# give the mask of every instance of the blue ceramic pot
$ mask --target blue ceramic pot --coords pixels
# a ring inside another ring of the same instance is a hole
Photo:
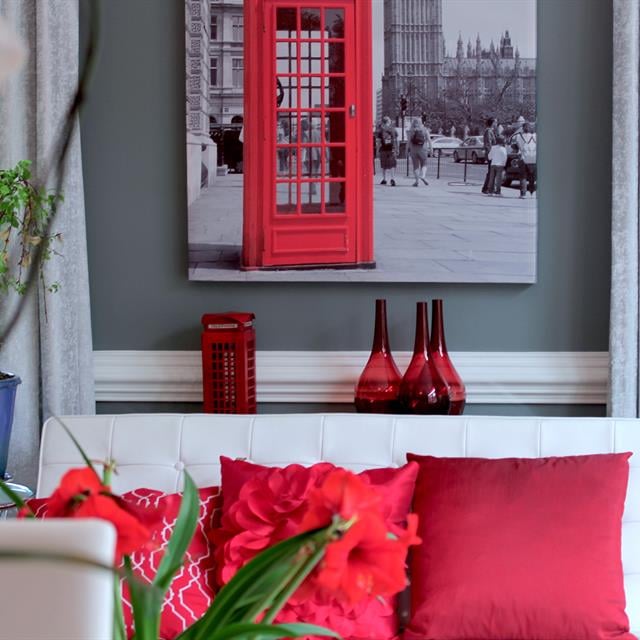
[[[0,478],[4,478],[7,463],[9,444],[11,433],[17,386],[22,382],[16,374],[4,373],[10,377],[4,378],[0,378]]]

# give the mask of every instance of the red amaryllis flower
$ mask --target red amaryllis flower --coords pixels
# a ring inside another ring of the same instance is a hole
[[[375,512],[382,522],[381,501],[381,495],[360,477],[343,469],[336,469],[328,474],[320,486],[309,493],[308,500],[308,509],[302,522],[302,531],[327,526],[335,515],[339,516],[346,521],[370,512]]]
[[[346,599],[349,603],[355,603],[368,596],[391,596],[403,590],[407,583],[405,568],[407,541],[415,542],[415,535],[409,535],[405,540],[395,539],[389,536],[384,522],[373,514],[364,514],[348,529],[340,539],[328,545],[324,558],[315,577],[315,581],[318,586]]]
[[[63,475],[60,484],[48,500],[47,517],[78,518],[96,517],[113,523],[117,533],[116,554],[118,562],[124,556],[150,543],[153,531],[147,525],[151,522],[149,517],[139,518],[121,498],[112,494],[109,486],[103,484],[96,472],[89,467],[70,470]],[[18,515],[23,516],[32,514],[28,504]],[[156,522],[160,515],[156,514]]]
[[[48,511],[49,517],[66,517],[70,516],[82,498],[93,495],[97,495],[104,491],[109,491],[109,487],[106,487],[94,470],[89,467],[82,467],[84,468],[71,469],[62,476],[60,483],[49,499],[49,504]]]
[[[114,525],[117,535],[116,556],[119,561],[123,555],[128,555],[148,544],[151,538],[151,531],[145,526],[133,515],[119,505],[117,499],[110,495],[92,495],[81,502],[71,517],[78,518],[97,518],[109,521]]]

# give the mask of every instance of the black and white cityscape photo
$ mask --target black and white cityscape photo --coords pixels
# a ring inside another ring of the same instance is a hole
[[[536,281],[537,224],[536,0],[385,0],[303,1],[250,0],[266,17],[261,34],[251,34],[243,0],[186,0],[186,61],[189,278],[193,280],[234,281],[454,282],[531,283]],[[246,93],[254,96],[266,91],[267,119],[258,123],[247,115]],[[259,68],[252,70],[244,49],[249,37],[264,43]],[[366,4],[372,18],[368,24],[355,19]],[[369,69],[370,83],[358,82],[358,69]],[[359,127],[358,120],[365,112],[368,125]],[[364,95],[370,108],[357,107]],[[245,157],[245,148],[253,149],[253,157]],[[257,214],[246,193],[256,200]],[[358,162],[367,157],[365,170]]]

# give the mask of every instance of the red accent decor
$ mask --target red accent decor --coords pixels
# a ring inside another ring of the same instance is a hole
[[[216,546],[216,559],[220,583],[226,583],[240,567],[266,547],[299,532],[313,497],[326,478],[338,468],[328,463],[321,463],[308,467],[290,465],[284,468],[273,468],[221,457],[223,504],[222,528],[212,533]],[[393,597],[386,601],[370,597],[351,605],[347,598],[336,599],[315,591],[311,593],[303,587],[279,615],[277,621],[301,621],[324,625],[339,633],[346,639],[363,639],[389,640],[397,635],[397,622]],[[384,469],[364,472],[358,476],[375,488],[382,506],[386,525],[392,532],[404,527],[410,506],[417,469],[415,465],[407,465],[399,469]],[[357,540],[347,540],[344,545],[357,544],[365,539],[365,535],[356,531]],[[351,501],[339,507],[341,512],[350,508]],[[332,557],[330,569],[340,560]],[[406,535],[416,538],[410,530]]]
[[[247,269],[317,266],[373,266],[373,191],[371,129],[372,121],[371,0],[320,0],[310,3],[305,0],[245,0],[244,206],[242,268]]]
[[[399,402],[402,412],[412,414],[448,414],[450,405],[447,386],[440,375],[434,363],[430,353],[428,331],[427,302],[417,302],[415,341],[413,357],[401,382],[399,394]]]
[[[463,413],[466,401],[466,391],[464,383],[455,368],[448,354],[444,332],[443,309],[443,302],[440,298],[432,301],[432,330],[430,344],[431,356],[440,375],[447,385],[450,399],[449,415],[459,415]]]
[[[214,599],[214,551],[207,537],[207,533],[217,522],[222,501],[218,486],[199,489],[200,511],[197,529],[187,551],[184,564],[177,572],[166,595],[162,615],[159,640],[172,640],[203,616]],[[138,489],[122,495],[122,499],[127,506],[141,514],[153,512],[162,516],[154,524],[153,542],[155,547],[131,553],[132,565],[136,574],[150,582],[154,577],[172,533],[178,514],[182,494],[169,494],[149,489]],[[31,499],[28,504],[38,518],[54,517],[50,512],[50,499]],[[133,637],[132,612],[128,592],[123,589],[123,610],[128,637]]]
[[[256,386],[254,313],[226,313],[224,314],[205,314],[202,318],[203,331],[201,337],[203,381],[203,408],[206,413],[256,413]]]
[[[629,453],[532,459],[450,459],[408,454],[408,459],[420,462],[420,471],[413,504],[419,518],[418,534],[424,542],[412,552],[412,616],[404,640],[532,640],[632,640],[626,615],[621,556],[621,523],[629,471]]]
[[[376,302],[375,329],[372,350],[366,365],[359,378],[355,392],[355,405],[358,412],[369,413],[394,413],[398,411],[398,398],[401,380],[401,376],[391,353],[387,329],[386,300],[379,298]]]

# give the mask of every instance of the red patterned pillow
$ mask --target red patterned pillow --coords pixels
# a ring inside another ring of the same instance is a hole
[[[197,529],[187,552],[184,565],[176,574],[166,595],[162,615],[159,640],[172,640],[203,615],[213,601],[215,580],[213,574],[215,566],[214,551],[206,534],[218,519],[221,506],[220,487],[199,488],[200,511]],[[143,549],[132,554],[131,558],[134,571],[140,576],[151,581],[157,570],[173,530],[179,511],[182,494],[166,494],[160,491],[148,489],[138,489],[122,495],[125,502],[136,510],[159,513],[162,517],[154,524],[153,549]],[[133,636],[132,611],[127,589],[123,588],[123,610],[128,637]],[[36,517],[47,518],[48,499],[34,499],[28,502]]]
[[[226,584],[243,565],[265,548],[298,532],[301,521],[306,511],[306,499],[310,490],[320,485],[328,473],[337,467],[326,462],[307,467],[292,465],[282,468],[267,467],[221,457],[223,504],[222,526],[211,534],[216,545],[217,576],[220,584]],[[390,640],[398,635],[398,624],[394,599],[388,602],[378,598],[367,599],[354,605],[318,594],[303,594],[293,598],[276,619],[280,622],[302,621],[329,627],[346,639],[353,640],[365,639]],[[360,477],[364,478],[382,494],[386,524],[390,530],[404,526],[410,508],[417,471],[415,464],[411,463],[399,469],[381,469],[363,472]]]

